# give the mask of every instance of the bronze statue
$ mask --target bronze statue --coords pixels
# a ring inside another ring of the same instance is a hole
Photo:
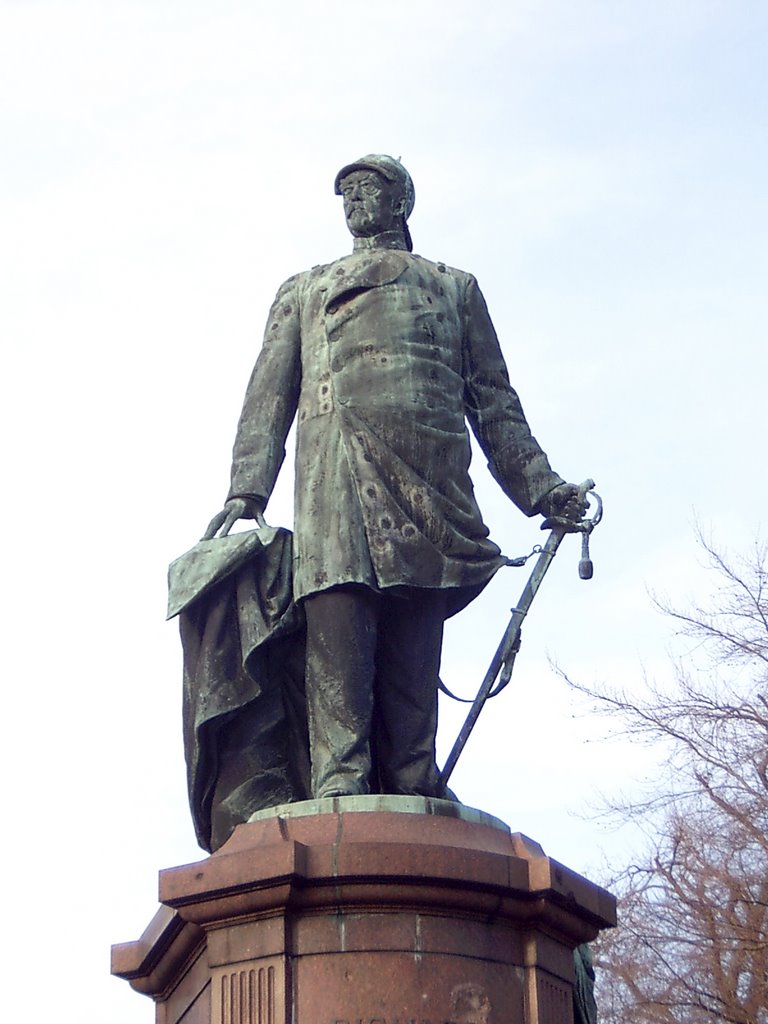
[[[390,156],[372,155],[341,168],[335,183],[354,242],[352,255],[289,279],[280,290],[271,311],[264,344],[249,385],[235,443],[230,498],[205,535],[227,534],[236,520],[262,514],[283,459],[286,434],[298,415],[294,598],[303,602],[308,628],[307,686],[314,797],[366,793],[370,790],[437,795],[434,749],[436,686],[443,621],[474,597],[504,561],[482,521],[469,476],[470,446],[465,420],[471,423],[500,485],[525,514],[560,512],[577,490],[556,475],[530,432],[516,394],[509,384],[505,364],[481,292],[472,276],[413,255],[407,221],[414,204],[414,186],[405,168]]]
[[[414,254],[407,222],[414,205],[414,184],[402,164],[388,155],[372,154],[343,167],[334,181],[354,243],[351,255],[292,277],[280,288],[270,313],[263,345],[247,390],[234,448],[231,489],[225,507],[211,521],[204,539],[226,536],[238,519],[261,519],[283,460],[286,434],[297,419],[293,595],[306,619],[306,694],[311,762],[311,795],[317,798],[373,792],[445,796],[435,761],[438,673],[444,621],[477,596],[505,560],[484,526],[469,475],[471,426],[503,491],[525,513],[579,518],[586,509],[576,487],[555,474],[528,426],[518,396],[510,385],[504,359],[480,289],[471,275]]]

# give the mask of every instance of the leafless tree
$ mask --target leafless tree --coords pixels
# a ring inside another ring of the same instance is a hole
[[[673,618],[688,641],[689,652],[675,663],[675,681],[671,687],[650,686],[642,700],[626,692],[599,690],[568,681],[591,700],[598,711],[620,723],[621,734],[633,740],[658,743],[665,752],[656,779],[640,798],[615,804],[611,811],[640,825],[646,838],[644,850],[611,883],[620,901],[621,926],[595,949],[600,981],[598,1002],[602,1024],[768,1024],[768,580],[766,550],[758,544],[746,559],[727,558],[700,535],[702,547],[717,582],[709,600],[683,610],[657,599],[658,608]]]

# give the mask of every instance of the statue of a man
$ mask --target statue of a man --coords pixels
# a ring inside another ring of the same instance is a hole
[[[529,428],[514,390],[481,292],[473,276],[413,254],[407,222],[415,203],[412,179],[399,160],[374,153],[343,167],[334,181],[354,243],[352,254],[289,279],[280,289],[271,310],[263,345],[249,384],[235,442],[230,493],[224,509],[212,519],[205,537],[225,536],[237,520],[262,515],[284,457],[284,443],[292,423],[297,420],[293,591],[307,618],[306,692],[313,796],[318,798],[371,792],[444,796],[435,759],[438,674],[444,621],[475,597],[505,561],[481,519],[469,474],[471,426],[502,489],[525,514],[581,516],[585,510],[576,488],[554,473]]]

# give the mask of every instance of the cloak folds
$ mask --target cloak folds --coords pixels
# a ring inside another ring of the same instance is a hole
[[[179,614],[184,663],[183,684],[183,725],[189,800],[198,842],[206,850],[219,848],[237,824],[264,807],[308,797],[309,763],[303,688],[305,638],[303,616],[292,595],[292,537],[288,530],[267,528],[201,542],[172,564],[169,570],[169,618]]]

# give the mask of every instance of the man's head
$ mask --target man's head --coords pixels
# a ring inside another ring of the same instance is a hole
[[[412,179],[401,163],[390,156],[382,154],[371,154],[341,168],[335,179],[335,194],[343,196],[345,216],[350,232],[356,237],[368,237],[387,231],[402,231],[409,251],[412,246],[407,220],[414,206],[414,189]]]

